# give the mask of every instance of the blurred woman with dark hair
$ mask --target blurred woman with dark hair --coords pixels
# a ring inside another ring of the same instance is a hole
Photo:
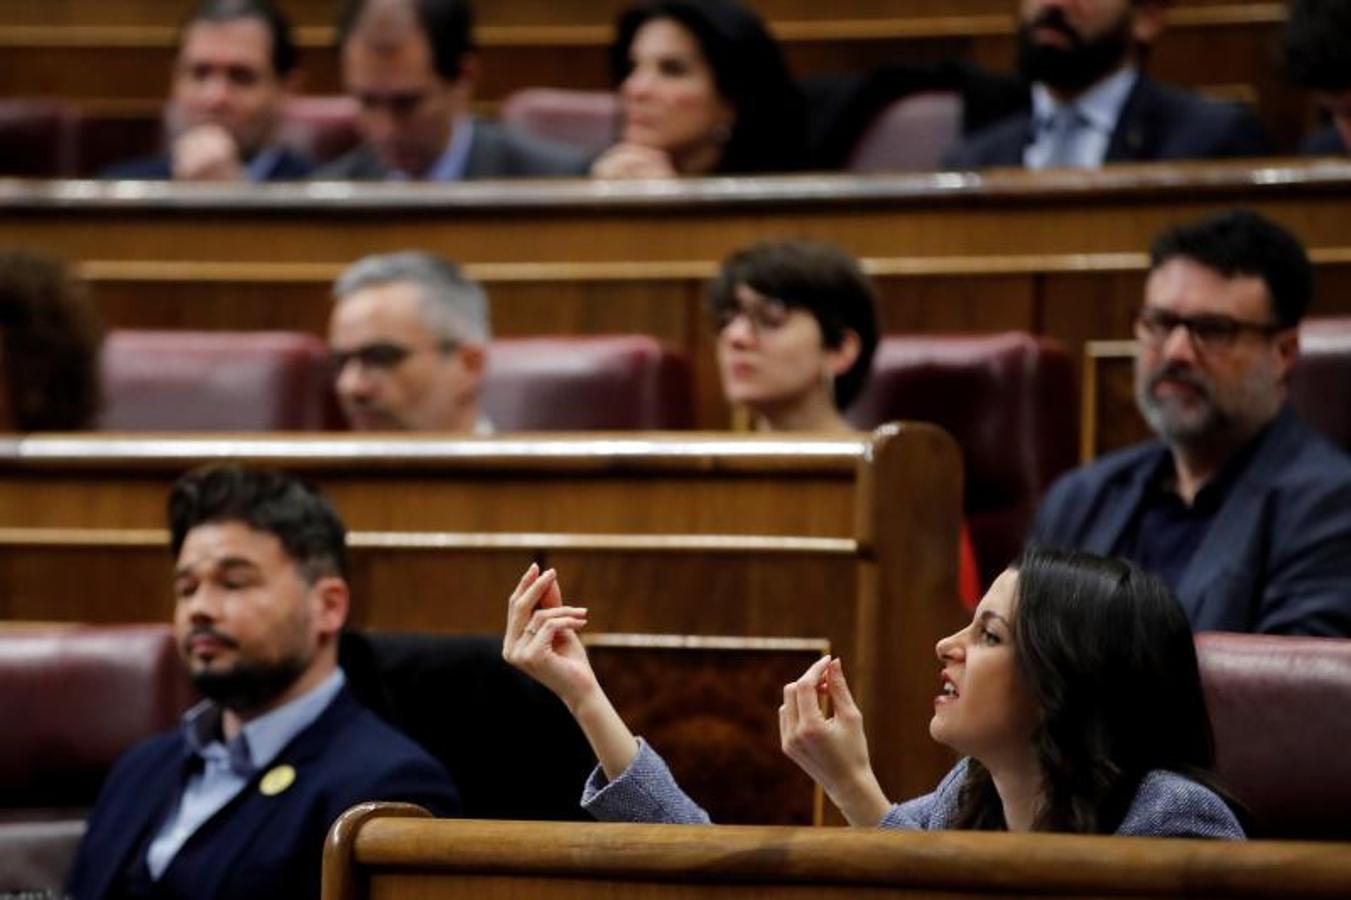
[[[1243,829],[1225,801],[1206,783],[1215,758],[1213,740],[1189,624],[1178,603],[1162,583],[1126,561],[1033,549],[999,577],[980,603],[970,625],[936,643],[941,685],[929,731],[934,738],[964,756],[932,793],[895,805],[887,798],[872,771],[862,720],[837,660],[826,655],[786,688],[779,714],[783,748],[822,788],[851,824],[886,828],[1035,831],[1152,836],[1242,838]],[[629,731],[597,682],[578,633],[586,624],[586,609],[565,606],[555,573],[530,567],[509,600],[504,657],[558,694],[577,720],[600,762],[583,791],[583,806],[602,820],[707,824],[707,814],[679,788],[656,751]],[[834,713],[827,718],[819,702],[828,695]]]
[[[103,335],[102,327],[83,286],[60,260],[16,251],[0,251],[0,430],[27,432],[83,430],[92,427],[100,406],[99,356]]]
[[[757,14],[733,0],[650,0],[623,12],[617,21],[617,38],[611,49],[611,65],[624,112],[620,140],[593,163],[592,175],[607,178],[656,178],[683,175],[739,174],[799,171],[808,166],[806,103],[790,74],[781,51]]]

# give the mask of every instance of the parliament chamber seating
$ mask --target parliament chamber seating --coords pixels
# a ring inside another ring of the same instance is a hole
[[[101,358],[103,401],[98,427],[105,431],[267,431],[316,430],[335,426],[338,414],[331,396],[331,381],[326,344],[312,335],[280,332],[123,331],[113,331],[105,341]]]
[[[984,584],[988,584],[1018,553],[1042,495],[1057,475],[1074,465],[1078,432],[1075,379],[1069,355],[1058,342],[1021,333],[951,336],[884,336],[879,343],[870,383],[847,414],[852,423],[864,429],[891,420],[927,421],[940,426],[953,436],[962,451],[964,467],[964,506]]]
[[[77,174],[80,118],[78,111],[69,104],[57,101],[42,100],[0,99],[0,177],[71,177]]]
[[[357,123],[358,104],[354,99],[345,95],[297,96],[289,98],[283,106],[279,137],[280,141],[316,163],[324,163],[340,156],[360,143],[361,138]]]
[[[1218,781],[1244,805],[1251,817],[1245,824],[1253,837],[1351,841],[1351,715],[1351,639],[1208,633],[1197,637],[1198,656],[1216,740]]]
[[[1351,451],[1351,369],[1351,317],[1308,318],[1300,326],[1300,359],[1291,377],[1290,390],[1291,400],[1303,417],[1340,446]]]
[[[692,377],[687,359],[677,350],[653,338],[641,335],[498,339],[489,344],[487,371],[480,391],[483,411],[499,431],[590,430],[651,430],[691,428],[693,421]]]
[[[500,118],[504,124],[543,138],[574,145],[598,154],[617,141],[621,113],[617,96],[613,92],[568,90],[549,88],[528,88],[514,93],[504,101],[500,111]]]

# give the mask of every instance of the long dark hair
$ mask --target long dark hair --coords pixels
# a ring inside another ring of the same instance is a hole
[[[680,24],[693,35],[712,71],[718,92],[735,109],[735,121],[716,170],[725,174],[792,172],[808,167],[808,136],[806,102],[789,72],[780,47],[755,12],[731,0],[652,0],[635,5],[619,15],[616,25],[617,36],[609,54],[615,86],[621,84],[631,71],[630,48],[638,30],[649,21],[668,19]]]
[[[1013,637],[1022,675],[1038,703],[1042,717],[1033,738],[1045,785],[1045,801],[1034,826],[1036,830],[1079,833],[1114,833],[1120,825],[1144,776],[1154,769],[1169,770],[1210,783],[1215,751],[1190,624],[1166,585],[1129,562],[1079,553],[1029,548],[1016,563],[1018,602],[1014,618]],[[955,828],[994,830],[1006,827],[999,798],[987,769],[972,759],[962,788]]]

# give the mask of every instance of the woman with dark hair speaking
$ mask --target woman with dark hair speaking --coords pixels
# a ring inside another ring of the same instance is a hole
[[[739,174],[798,171],[808,167],[806,103],[790,75],[780,49],[756,13],[731,0],[651,0],[625,11],[617,21],[617,38],[611,49],[611,63],[624,114],[620,140],[593,163],[592,175],[605,178],[657,178],[684,175]]]
[[[871,768],[861,715],[848,689],[839,660],[824,656],[786,689],[779,713],[783,750],[818,783],[851,824],[886,828],[1000,830],[1226,838],[1243,838],[1241,825],[1224,801],[1203,783],[1214,759],[1213,741],[1188,620],[1165,586],[1130,563],[1082,554],[1031,550],[999,577],[977,607],[971,625],[937,642],[940,670],[930,734],[964,756],[930,794],[895,805],[886,797]],[[616,821],[707,823],[706,813],[679,788],[654,748],[632,735],[594,677],[578,634],[586,622],[586,609],[564,605],[555,573],[530,567],[509,601],[504,657],[558,694],[577,720],[600,762],[585,788],[582,803],[597,818]],[[828,717],[821,711],[820,695],[829,695],[834,712]]]

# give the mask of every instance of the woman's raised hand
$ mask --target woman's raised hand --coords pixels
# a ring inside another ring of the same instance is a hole
[[[599,687],[578,633],[586,626],[587,609],[564,605],[555,570],[541,572],[537,564],[531,564],[509,598],[506,630],[503,645],[503,656],[506,661],[548,687],[575,713],[577,705]]]
[[[847,686],[839,660],[824,655],[798,679],[784,686],[784,702],[779,709],[782,750],[821,786],[851,824],[873,826],[878,824],[891,805],[882,790],[871,767],[861,714]],[[830,698],[834,713],[828,718],[822,711],[819,698],[824,694]]]
[[[622,142],[612,146],[598,157],[592,164],[591,175],[596,178],[613,179],[671,178],[678,175],[669,155],[661,149],[640,144]]]

